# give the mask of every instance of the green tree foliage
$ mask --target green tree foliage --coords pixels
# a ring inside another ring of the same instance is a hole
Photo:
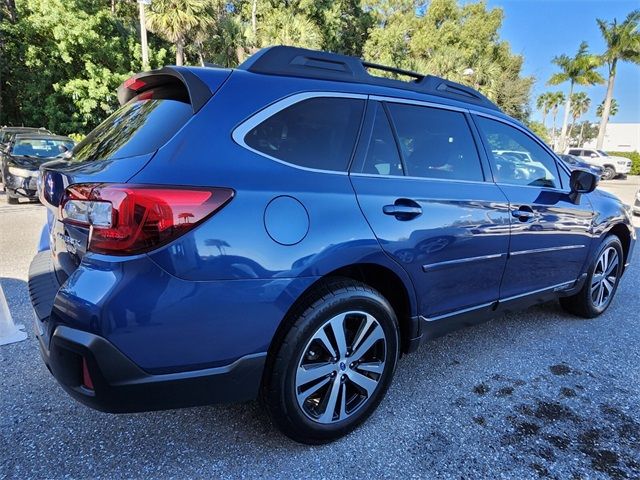
[[[589,53],[587,42],[582,41],[576,54],[572,57],[563,54],[554,58],[553,63],[557,65],[561,71],[553,75],[550,79],[548,83],[552,85],[556,85],[564,83],[568,81],[570,85],[565,107],[564,117],[559,145],[559,149],[562,150],[567,146],[567,134],[571,109],[571,103],[574,87],[576,85],[590,86],[604,83],[604,79],[597,70],[600,65],[600,59],[596,56]]]
[[[591,100],[585,92],[577,92],[572,95],[571,102],[571,115],[572,119],[568,134],[571,138],[571,133],[578,119],[583,115],[589,111]]]
[[[619,107],[619,106],[615,98],[612,98],[610,104],[609,117],[613,117],[614,116],[618,113]],[[596,110],[596,116],[601,118],[603,114],[605,101],[602,101],[598,106]]]
[[[529,113],[529,101],[530,91],[534,78],[521,75],[523,58],[512,53],[508,43],[500,40],[499,33],[504,15],[500,8],[488,9],[485,2],[459,4],[454,0],[432,0],[426,9],[420,3],[404,0],[394,2],[380,0],[371,3],[376,16],[376,27],[371,31],[364,49],[364,55],[369,60],[445,77],[471,86],[478,89],[497,104],[508,114],[525,120]]]
[[[523,58],[511,52],[509,45],[500,39],[499,32],[504,17],[502,9],[488,7],[484,1],[474,3],[443,0],[420,1],[416,0],[154,0],[146,9],[151,69],[173,62],[195,65],[209,62],[232,68],[260,47],[285,44],[362,56],[371,61],[446,77],[477,88],[511,115],[526,121],[529,113],[529,96],[533,78],[521,75]],[[140,33],[137,3],[131,0],[14,0],[2,0],[0,8],[0,123],[44,126],[60,133],[86,134],[117,107],[116,88],[128,76],[141,69]]]
[[[141,56],[137,33],[130,18],[115,17],[99,0],[24,0],[17,2],[17,14],[15,22],[1,22],[0,33],[5,40],[2,46],[2,107],[0,123],[45,126],[59,133],[88,132],[117,107],[116,88],[129,75],[141,69]],[[160,66],[166,62],[166,50],[155,42],[151,60],[152,66]]]

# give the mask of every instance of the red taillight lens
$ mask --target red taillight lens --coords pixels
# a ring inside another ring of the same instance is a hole
[[[68,187],[60,204],[60,216],[63,222],[90,227],[88,251],[111,254],[132,254],[145,252],[167,243],[185,233],[228,203],[234,195],[234,190],[225,188],[177,187],[119,184],[79,184]]]

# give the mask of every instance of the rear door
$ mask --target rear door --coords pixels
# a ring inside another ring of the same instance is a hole
[[[497,300],[509,243],[509,212],[505,196],[495,184],[485,180],[485,166],[477,148],[465,111],[415,104],[399,103],[390,99],[386,101],[370,101],[367,111],[367,129],[363,132],[350,176],[361,208],[386,253],[406,269],[411,277],[419,297],[420,314],[432,319],[438,319],[463,310],[487,308]]]
[[[509,199],[512,218],[512,229],[508,260],[501,289],[501,300],[534,293],[546,289],[562,288],[576,280],[582,268],[589,250],[591,238],[591,225],[594,213],[587,196],[574,196],[570,194],[568,174],[549,151],[536,139],[523,129],[503,120],[485,116],[473,115],[482,137],[496,182]],[[505,150],[527,151],[533,161],[525,170],[514,163],[510,157],[500,154]]]

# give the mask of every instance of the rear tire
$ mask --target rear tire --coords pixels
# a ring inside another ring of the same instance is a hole
[[[608,235],[598,249],[591,263],[586,280],[581,290],[576,295],[560,298],[560,304],[566,311],[584,318],[594,318],[602,314],[610,306],[618,286],[622,272],[623,264],[623,251],[621,243],[618,237],[614,235]]]
[[[320,444],[332,441],[349,433],[366,420],[377,407],[390,385],[399,355],[398,323],[391,305],[380,293],[363,283],[347,279],[335,279],[321,285],[306,296],[300,309],[291,316],[291,326],[267,364],[261,395],[271,419],[283,433],[299,443]]]

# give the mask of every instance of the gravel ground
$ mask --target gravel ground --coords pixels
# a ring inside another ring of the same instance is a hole
[[[0,478],[167,478],[171,477],[384,478],[585,478],[640,478],[640,257],[640,247],[610,309],[600,319],[588,321],[565,315],[556,302],[503,316],[480,326],[459,331],[425,345],[419,351],[401,360],[393,385],[372,419],[348,437],[324,447],[301,446],[276,432],[257,403],[196,408],[143,414],[112,415],[96,412],[76,403],[60,389],[41,362],[32,329],[32,318],[26,284],[27,267],[34,252],[39,228],[44,220],[44,209],[36,204],[8,207],[0,194],[0,278],[15,320],[28,326],[29,340],[0,348]]]

